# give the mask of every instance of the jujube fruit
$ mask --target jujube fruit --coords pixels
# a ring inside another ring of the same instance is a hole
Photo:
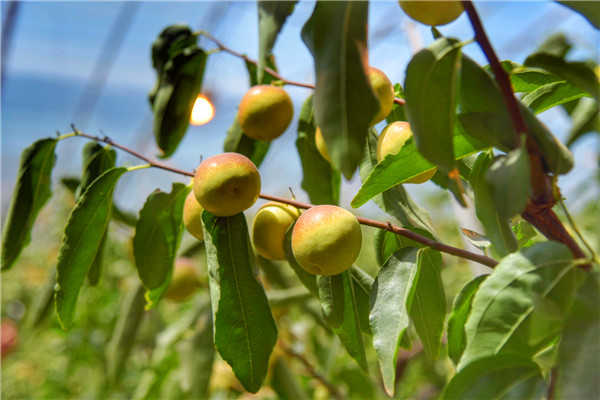
[[[401,7],[408,16],[417,21],[427,25],[434,26],[445,25],[457,19],[464,10],[460,1],[420,1],[400,0],[399,3]]]
[[[164,297],[174,302],[179,303],[187,300],[193,296],[201,286],[201,282],[193,262],[191,259],[180,257],[176,261],[172,277],[168,288],[165,293]]]
[[[408,122],[401,121],[397,121],[387,125],[381,133],[378,139],[377,148],[377,159],[379,163],[389,154],[398,154],[407,140],[413,136],[413,133]],[[435,174],[438,168],[433,168],[403,182],[406,183],[414,183],[418,184],[423,183],[431,179]]]
[[[193,191],[196,199],[204,209],[217,216],[223,217],[235,215],[244,211],[252,206],[257,200],[260,194],[261,182],[258,170],[253,162],[243,155],[236,153],[223,153],[208,158],[201,163],[196,172],[194,179]]]
[[[315,143],[317,150],[322,157],[326,160],[331,163],[330,153],[329,152],[327,148],[321,131],[319,127],[317,127],[315,133]]]
[[[374,91],[379,102],[379,111],[372,120],[371,125],[374,125],[383,120],[389,115],[393,107],[395,95],[393,85],[385,73],[375,67],[369,66],[367,72],[370,84]]]
[[[286,130],[293,118],[293,104],[291,99],[285,90],[280,87],[269,85],[258,85],[249,89],[243,97],[239,106],[237,116],[241,127],[245,134],[253,139],[260,140],[269,141],[278,137]]]
[[[292,231],[291,245],[294,257],[300,266],[311,274],[329,276],[338,274],[350,268],[358,256],[362,243],[362,235],[360,225],[356,217],[351,213],[343,208],[330,205],[318,205],[310,208],[299,217]]]
[[[286,232],[293,222],[299,217],[300,213],[298,209],[290,205],[276,202],[268,202],[261,207],[254,218],[252,228],[252,239],[254,246],[259,254],[263,257],[272,260],[286,260],[284,245]]]

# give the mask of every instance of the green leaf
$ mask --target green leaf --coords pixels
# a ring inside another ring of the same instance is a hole
[[[48,275],[48,278],[43,287],[37,289],[37,293],[34,297],[32,302],[27,311],[28,316],[27,317],[28,326],[35,328],[49,315],[49,312],[52,308],[54,298],[56,281],[56,269],[53,265]]]
[[[412,304],[410,308],[410,315],[417,333],[419,336],[426,354],[431,359],[438,359],[446,312],[446,303],[444,289],[441,275],[442,257],[440,252],[427,248],[419,250],[417,262],[420,271],[416,283],[416,287]]]
[[[519,248],[528,247],[534,244],[531,239],[537,235],[537,233],[531,224],[524,220],[522,220],[512,227],[513,232],[514,232],[517,239]]]
[[[152,56],[153,66],[157,73],[158,80],[160,81],[165,65],[170,60],[178,53],[190,48],[196,47],[196,38],[189,27],[185,25],[172,25],[164,29],[152,46]],[[150,97],[151,104],[153,102],[154,96],[160,82],[158,82]]]
[[[571,43],[567,38],[563,32],[558,32],[553,34],[546,38],[542,44],[538,47],[536,52],[549,54],[554,55],[558,57],[564,58],[568,54],[572,47]]]
[[[259,40],[259,52],[257,74],[257,80],[262,82],[264,71],[264,67],[268,64],[269,58],[278,35],[287,18],[293,11],[297,1],[287,1],[283,2],[269,1],[258,1]]]
[[[488,145],[496,147],[504,151],[508,151],[516,146],[514,132],[508,112],[498,85],[492,76],[469,57],[463,55],[460,82],[459,112],[458,119],[466,133]]]
[[[350,271],[352,279],[352,283],[356,306],[360,327],[363,333],[372,335],[371,327],[369,323],[370,303],[370,295],[374,279],[367,273],[353,264]]]
[[[513,68],[510,72],[510,78],[514,93],[531,93],[545,86],[553,84],[566,82],[565,80],[549,72],[539,68],[526,67],[514,63]]]
[[[531,108],[536,114],[558,105],[586,96],[586,92],[572,85],[561,82],[556,82],[541,87],[534,91],[524,96],[522,99],[523,104]]]
[[[426,247],[425,245],[400,235],[384,230],[376,230],[374,239],[376,260],[379,266],[382,266],[392,254],[401,249],[407,247],[413,247],[417,248]],[[436,239],[432,234],[424,229],[411,227],[404,228],[436,241]]]
[[[207,309],[199,318],[194,327],[195,334],[190,338],[180,342],[178,346],[181,369],[181,387],[187,398],[194,399],[206,399],[208,396],[209,384],[213,370],[213,365],[215,350],[213,340],[213,334],[212,313],[208,306]]]
[[[600,10],[595,2],[591,1],[574,1],[570,0],[568,1],[556,1],[559,3],[579,13],[593,25],[596,29],[600,29]]]
[[[400,250],[393,254],[379,272],[375,280],[371,294],[371,305],[370,322],[373,334],[373,344],[380,366],[385,389],[389,396],[393,396],[395,388],[396,366],[398,347],[409,325],[409,312],[411,308],[419,272],[417,260],[419,249],[408,247]]]
[[[315,139],[315,132],[316,128],[314,119],[313,96],[311,95],[305,101],[300,112],[298,124],[298,133],[296,144],[302,165],[303,176],[302,187],[308,194],[312,204],[331,204],[335,205],[339,204],[341,178],[339,172],[333,169],[330,163],[321,156],[316,148]]]
[[[378,164],[374,168],[365,181],[357,194],[351,202],[352,207],[357,208],[365,204],[373,197],[417,175],[434,167],[433,164],[429,163],[419,152],[416,147],[414,141],[409,139],[398,153],[394,155],[388,155]],[[457,160],[489,147],[478,140],[465,134],[465,132],[457,126],[454,135],[454,150]]]
[[[138,274],[144,286],[147,290],[146,295],[148,310],[156,305],[168,287],[173,270],[177,252],[183,231],[183,208],[185,200],[191,188],[181,183],[173,183],[171,193],[167,193],[157,190],[149,196],[140,212],[140,216],[136,226],[136,231],[133,240],[133,253]]]
[[[600,274],[596,271],[588,274],[584,283],[578,290],[572,307],[568,316],[559,346],[559,350],[557,391],[562,399],[596,399],[600,397],[600,380],[597,379],[600,374],[600,367],[598,363],[600,359],[600,312],[598,306],[598,299],[600,299]]]
[[[109,220],[114,189],[119,179],[128,170],[124,168],[113,168],[103,174],[91,184],[81,197],[71,213],[65,228],[63,240],[59,253],[57,263],[57,284],[55,296],[56,309],[59,321],[63,329],[68,329],[71,324],[79,291],[88,272],[96,256]]]
[[[373,200],[382,210],[398,219],[404,227],[419,227],[433,232],[431,220],[427,211],[418,206],[412,199],[402,185],[397,185],[375,196]],[[370,129],[367,140],[364,156],[359,169],[361,180],[364,183],[378,163],[377,158],[377,145],[378,137],[375,129]]]
[[[294,271],[303,285],[314,295],[318,297],[319,296],[317,283],[315,275],[311,274],[302,268],[297,262],[294,257],[291,245],[291,237],[295,223],[295,221],[288,229],[286,232],[284,247],[286,258],[290,266]]]
[[[121,378],[124,370],[125,363],[133,346],[140,322],[144,312],[144,306],[145,302],[144,295],[144,287],[139,283],[137,287],[129,292],[124,299],[116,325],[106,349],[107,369],[107,379],[110,385],[117,385]]]
[[[574,142],[587,133],[595,131],[596,133],[600,133],[600,127],[599,108],[598,103],[590,99],[581,99],[571,114],[572,121],[572,125],[566,141],[567,146],[571,147]]]
[[[310,398],[301,385],[299,381],[299,377],[295,372],[291,370],[285,358],[283,357],[278,357],[273,364],[271,382],[271,386],[280,399],[286,400],[301,399],[305,399]]]
[[[369,126],[378,111],[379,105],[365,72],[367,56],[367,34],[368,2],[337,1],[335,2],[317,2],[312,15],[302,29],[302,39],[314,57],[316,81],[314,95],[314,103],[316,124],[321,130],[335,168],[343,173],[348,180],[352,177],[360,162]]]
[[[493,160],[493,153],[489,150],[480,154],[475,163],[469,177],[469,181],[473,190],[475,201],[475,208],[476,214],[485,229],[485,234],[489,237],[498,253],[502,257],[517,250],[518,246],[515,236],[511,229],[509,219],[501,217],[494,205],[491,186],[486,177],[488,171]]]
[[[23,151],[21,155],[18,174],[2,233],[1,271],[9,270],[18,258],[21,251],[31,241],[31,229],[40,210],[51,196],[51,172],[55,162],[55,155],[54,151],[57,141],[56,139],[43,139],[34,143]]]
[[[259,281],[249,238],[246,220],[242,213],[229,217],[217,217],[205,210],[202,215],[207,253],[211,299],[213,311],[215,345],[222,358],[231,366],[236,376],[248,392],[255,393],[259,390],[267,374],[270,355],[277,341],[277,330],[264,289]]]
[[[357,363],[363,371],[368,372],[368,366],[360,324],[353,282],[350,271],[346,271],[337,275],[329,276],[317,276],[317,282],[321,304],[323,317],[328,326],[330,326],[339,338],[349,354]]]
[[[505,156],[498,156],[492,163],[489,168],[485,178],[490,186],[492,197],[496,210],[500,218],[510,218],[524,211],[530,196],[531,190],[530,165],[527,150],[524,145],[511,151]]]
[[[165,159],[174,153],[185,134],[188,127],[193,106],[201,87],[207,55],[202,49],[196,47],[187,49],[177,54],[165,64],[157,91],[152,105],[154,113],[154,132],[156,143],[162,152],[161,157]]]
[[[542,68],[552,73],[565,79],[574,86],[578,87],[588,93],[598,101],[600,100],[600,85],[599,80],[594,71],[587,63],[581,62],[569,62],[560,57],[543,53],[537,53],[529,56],[525,61],[524,65]]]
[[[465,326],[467,344],[458,368],[460,370],[479,358],[501,353],[517,353],[522,356],[533,355],[550,344],[561,330],[565,315],[570,307],[576,289],[578,276],[570,250],[565,246],[557,242],[541,242],[505,257],[496,267],[491,275],[482,283],[473,300],[471,313]]]
[[[473,298],[479,287],[487,275],[480,275],[469,282],[462,288],[454,300],[452,311],[449,317],[447,325],[447,347],[448,355],[455,365],[458,365],[460,359],[466,345],[466,336],[464,326],[470,314]]]
[[[455,165],[455,158],[453,142],[454,122],[457,79],[461,63],[461,49],[462,45],[455,40],[443,37],[438,39],[415,55],[407,66],[405,84],[405,94],[407,102],[407,111],[418,149],[425,159],[447,172],[451,171]]]
[[[441,399],[488,399],[492,400],[501,399],[539,399],[544,392],[544,381],[539,366],[531,360],[517,355],[507,355],[501,354],[482,358],[470,364],[455,375],[445,389]]]
[[[392,110],[386,118],[386,122],[389,124],[398,121],[408,121],[407,113],[406,109],[406,105],[400,104],[394,102]],[[400,83],[396,83],[394,86],[395,97],[405,99],[404,92]]]
[[[234,152],[242,154],[249,158],[257,167],[261,164],[268,151],[271,143],[268,141],[255,140],[245,135],[239,123],[237,116],[236,116],[231,127],[228,129],[226,138],[224,144],[224,152]]]
[[[93,181],[106,171],[115,166],[116,160],[116,151],[108,147],[104,147],[95,142],[88,142],[83,149],[83,168],[82,175],[79,186],[74,196],[78,199],[82,193],[86,190]],[[102,238],[101,244],[95,259],[88,272],[88,280],[91,286],[96,286],[99,282],[102,271],[103,254],[106,241],[106,230]]]

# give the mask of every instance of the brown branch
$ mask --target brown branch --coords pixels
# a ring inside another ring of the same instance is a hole
[[[228,47],[209,33],[204,31],[200,31],[199,34],[205,37],[215,43],[219,49],[244,60],[245,61],[254,65],[258,67],[258,63],[244,54],[238,52]],[[279,73],[269,67],[265,66],[264,70],[269,74],[281,81],[285,84],[312,89],[316,87],[312,84],[311,84],[294,81],[289,80],[280,75]],[[394,98],[394,103],[404,105],[406,100],[400,98]]]
[[[433,240],[404,228],[394,225],[389,222],[382,222],[361,217],[357,217],[360,224],[385,230],[408,238],[442,252],[477,262],[492,268],[496,266],[498,262],[486,256],[458,248]],[[133,150],[114,142],[109,138],[90,135],[79,131],[72,125],[75,135],[87,138],[95,141],[109,144],[114,147],[122,150],[142,160],[147,163],[152,167],[165,170],[190,177],[195,177],[194,173],[178,169],[153,161],[147,157]],[[308,209],[314,206],[312,204],[300,202],[276,196],[261,193],[260,198],[287,204],[303,209]]]
[[[558,377],[558,372],[557,368],[552,368],[550,372],[550,379],[547,392],[547,396],[546,399],[549,400],[554,400],[554,395],[555,391],[556,381]]]
[[[335,386],[332,385],[323,375],[316,371],[312,364],[302,355],[296,352],[290,347],[281,340],[277,341],[279,346],[285,353],[301,362],[311,376],[323,384],[328,390],[333,398],[340,400],[343,398]]]
[[[521,214],[524,218],[539,230],[548,239],[558,241],[568,246],[576,258],[585,258],[585,254],[577,243],[567,231],[552,209],[556,203],[551,178],[545,171],[543,158],[540,150],[529,130],[520,109],[519,102],[514,95],[509,76],[503,68],[486,34],[476,10],[471,1],[462,0],[462,3],[475,32],[475,38],[485,55],[495,76],[497,82],[508,110],[515,134],[515,148],[519,146],[521,133],[526,135],[526,148],[529,156],[531,173],[531,186],[532,192],[526,210]],[[583,265],[587,269],[590,265]]]

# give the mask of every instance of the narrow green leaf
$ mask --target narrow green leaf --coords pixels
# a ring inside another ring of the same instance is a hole
[[[204,210],[203,216],[209,273],[209,278],[214,325],[215,345],[222,358],[231,365],[234,373],[247,391],[255,393],[259,390],[267,374],[270,355],[277,341],[277,330],[264,289],[257,277],[245,216],[241,213],[231,217],[217,217]]]
[[[317,2],[312,15],[302,29],[302,38],[314,57],[316,81],[314,95],[314,104],[316,125],[320,127],[334,166],[349,180],[359,165],[368,129],[379,108],[378,102],[366,76],[368,2],[337,1],[335,2]]]
[[[566,82],[564,79],[540,68],[526,67],[515,63],[512,70],[510,72],[510,78],[514,93],[531,93],[545,86],[553,84]]]
[[[399,220],[404,227],[419,227],[433,232],[433,228],[429,214],[414,202],[402,185],[397,185],[373,197],[373,201],[384,211]],[[359,169],[361,180],[364,183],[378,163],[377,158],[377,145],[378,137],[375,129],[370,129],[367,139],[364,156]]]
[[[383,266],[390,256],[398,250],[407,247],[413,247],[417,248],[426,247],[425,245],[410,239],[385,230],[378,230],[375,234],[375,248],[376,258],[379,266]],[[429,232],[423,229],[410,227],[405,228],[409,230],[431,239],[436,240],[434,236]]]
[[[173,183],[171,193],[167,193],[157,190],[149,196],[140,212],[140,216],[136,226],[136,231],[133,240],[133,253],[138,274],[144,286],[147,290],[146,296],[148,309],[156,305],[168,287],[172,273],[177,252],[183,231],[183,204],[191,188],[181,183]]]
[[[542,68],[552,73],[565,79],[573,85],[585,91],[599,102],[600,99],[600,84],[599,79],[592,68],[587,63],[581,62],[569,62],[560,57],[549,54],[540,53],[530,55],[525,61],[524,65]]]
[[[317,276],[317,282],[321,304],[323,317],[325,321],[333,330],[339,338],[349,354],[357,363],[363,371],[368,372],[368,365],[361,330],[354,288],[350,271],[347,271],[340,274],[331,276]]]
[[[295,259],[292,251],[291,242],[291,237],[295,223],[294,223],[287,230],[284,244],[284,248],[287,260],[290,266],[294,271],[303,285],[314,295],[318,297],[319,296],[317,283],[315,275],[311,274],[305,270],[299,265]]]
[[[196,47],[187,49],[177,54],[165,64],[162,77],[153,102],[154,120],[154,133],[157,145],[162,152],[161,157],[165,159],[174,153],[185,134],[188,127],[192,109],[201,87],[207,55],[202,49]]]
[[[385,388],[388,395],[393,396],[395,388],[396,366],[398,347],[409,325],[409,312],[411,308],[419,272],[417,260],[419,249],[407,247],[400,250],[393,254],[379,272],[375,280],[371,294],[371,305],[370,322],[373,334],[373,344],[379,363]]]
[[[600,374],[600,366],[598,362],[600,358],[600,310],[597,305],[600,298],[600,278],[597,271],[589,274],[582,286],[578,289],[574,303],[569,313],[559,346],[559,368],[557,386],[557,391],[562,399],[595,399],[600,398],[600,380],[597,379]]]
[[[572,125],[565,144],[570,147],[574,142],[584,135],[594,131],[600,134],[600,127],[599,108],[598,103],[590,99],[581,99],[571,114],[572,121]]]
[[[522,99],[523,104],[529,107],[537,114],[547,110],[555,106],[560,105],[587,95],[585,91],[569,84],[561,82],[556,82],[543,86],[536,90],[524,96]]]
[[[471,307],[473,298],[479,287],[487,275],[480,275],[469,282],[462,288],[454,300],[452,311],[449,317],[447,325],[447,347],[448,355],[455,365],[458,365],[466,344],[466,336],[464,326],[471,311]]]
[[[263,71],[263,75],[261,79],[258,79],[258,70],[257,65],[247,60],[245,60],[246,70],[247,68],[249,79],[249,84],[251,87],[256,85],[269,84],[273,82],[279,81],[280,80],[268,72]],[[266,66],[270,68],[275,71],[277,71],[274,56],[270,55],[267,59]]]
[[[224,144],[224,152],[234,152],[242,154],[249,158],[255,165],[260,166],[270,147],[270,142],[268,141],[255,140],[245,135],[236,116],[231,127],[228,129],[226,138]]]
[[[138,283],[138,287],[128,293],[123,302],[120,314],[110,340],[106,348],[107,370],[107,379],[110,385],[117,385],[121,378],[124,370],[125,363],[132,349],[140,322],[144,312],[144,306],[145,302],[144,295],[144,289],[142,285]]]
[[[152,46],[152,58],[153,66],[157,73],[157,81],[155,87],[150,95],[150,101],[153,105],[156,92],[160,85],[160,81],[163,77],[163,72],[166,64],[178,53],[190,48],[195,47],[196,42],[196,38],[193,34],[189,26],[176,24],[169,26],[163,30],[155,41]]]
[[[434,167],[434,165],[429,162],[420,154],[415,145],[414,141],[409,139],[398,153],[394,155],[388,155],[378,164],[374,168],[365,181],[357,194],[352,201],[352,207],[357,208],[365,204],[373,197],[413,177]],[[460,159],[475,153],[490,146],[472,137],[467,135],[458,125],[454,132],[453,147],[456,158]]]
[[[9,270],[17,260],[22,249],[29,243],[31,236],[31,229],[40,210],[51,196],[51,172],[55,162],[55,155],[54,151],[57,141],[56,139],[43,139],[34,143],[23,151],[21,155],[18,174],[2,233],[1,271]]]
[[[572,45],[563,32],[557,32],[547,37],[542,44],[538,47],[536,52],[550,54],[559,57],[563,58],[571,51]]]
[[[442,396],[443,400],[458,399],[488,399],[492,400],[509,399],[539,399],[544,392],[545,384],[539,366],[531,360],[517,355],[507,355],[501,354],[482,358],[470,364],[455,375],[446,387]]]
[[[408,121],[407,113],[406,109],[406,105],[402,104],[394,103],[392,110],[386,119],[386,122],[389,124],[398,121]],[[394,91],[395,97],[405,99],[404,91],[400,83],[396,83],[394,86]]]
[[[109,220],[114,189],[119,179],[128,170],[125,168],[113,168],[102,175],[91,184],[81,197],[71,213],[65,228],[63,240],[59,253],[57,263],[57,286],[55,296],[56,309],[60,323],[63,329],[68,329],[71,325],[80,288],[96,256]]]
[[[461,63],[461,49],[462,45],[455,40],[443,37],[438,39],[425,49],[416,54],[408,64],[404,88],[407,102],[407,111],[418,149],[425,159],[447,172],[453,170],[455,157],[453,143],[455,104],[457,79]]]
[[[498,156],[492,163],[489,168],[485,178],[490,186],[492,197],[496,210],[501,218],[509,218],[519,214],[524,210],[529,199],[531,191],[530,165],[527,151],[524,145],[511,151],[505,156]]]
[[[516,146],[514,132],[507,109],[498,86],[492,75],[485,70],[467,56],[463,56],[460,80],[459,114],[458,119],[466,133],[488,145],[496,147],[504,151],[508,151]]]
[[[192,337],[179,343],[178,347],[181,369],[181,388],[187,398],[194,399],[204,399],[208,398],[209,383],[212,375],[215,350],[213,340],[213,334],[212,313],[208,306],[207,309],[199,318],[195,325],[194,329],[195,333]]]
[[[362,332],[371,335],[372,333],[369,321],[370,305],[370,295],[374,281],[372,277],[364,271],[353,264],[350,271],[352,279],[352,283],[359,323]]]
[[[517,241],[510,225],[509,219],[500,216],[494,204],[490,184],[485,177],[493,160],[493,153],[490,151],[485,151],[480,154],[472,169],[469,179],[475,198],[475,209],[477,217],[485,228],[485,232],[492,242],[496,251],[502,257],[517,250],[518,246]]]
[[[302,399],[306,399],[310,398],[299,382],[299,376],[293,371],[290,368],[284,357],[278,357],[273,364],[271,382],[271,386],[280,399],[287,400]]]
[[[82,175],[79,186],[75,194],[77,199],[81,196],[93,181],[99,177],[103,173],[111,168],[115,167],[116,159],[116,151],[108,147],[104,147],[96,142],[88,142],[83,149],[83,168]],[[99,282],[101,275],[104,249],[106,241],[106,229],[96,256],[88,272],[88,280],[91,286],[96,286]]]
[[[541,242],[509,255],[502,260],[487,279],[482,283],[473,300],[471,313],[465,326],[467,344],[459,365],[459,370],[464,368],[476,359],[500,353],[517,353],[523,356],[532,355],[547,346],[560,332],[566,313],[570,307],[577,285],[577,271],[572,261],[572,254],[566,246],[557,242]]]
[[[568,1],[556,1],[559,3],[579,13],[593,25],[596,29],[600,29],[600,10],[595,2],[591,1],[574,1],[570,0]]]
[[[267,65],[269,56],[271,53],[279,33],[288,16],[293,12],[295,5],[297,1],[287,1],[283,2],[269,1],[258,1],[259,51],[257,74],[257,80],[261,82],[264,72],[264,67]]]
[[[47,280],[43,287],[39,288],[38,289],[32,303],[28,308],[27,313],[28,314],[27,318],[28,326],[35,328],[48,316],[54,299],[56,280],[56,268],[53,266],[50,270]]]
[[[428,248],[424,248],[419,250],[417,262],[418,264],[419,273],[413,300],[409,313],[427,356],[431,359],[437,359],[440,350],[446,312],[446,303],[444,289],[441,275],[442,257],[440,252]]]
[[[324,159],[319,153],[316,147],[315,140],[315,132],[316,128],[314,118],[313,97],[311,94],[305,101],[301,109],[298,124],[298,133],[296,144],[302,165],[303,176],[302,187],[308,194],[310,199],[313,204],[339,204],[341,178],[339,172],[333,169],[330,163]]]

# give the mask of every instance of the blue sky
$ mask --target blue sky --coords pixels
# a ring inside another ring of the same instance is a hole
[[[91,134],[103,132],[116,141],[152,156],[157,153],[151,133],[151,115],[147,97],[155,78],[150,59],[150,46],[163,28],[174,23],[185,23],[196,29],[206,29],[230,47],[256,58],[258,50],[256,2],[138,2],[130,27],[89,121],[82,127],[74,114],[75,107],[89,79],[113,23],[124,6],[124,2],[20,2],[11,48],[7,58],[1,101],[2,209],[4,213],[12,191],[20,152],[34,140],[54,135],[56,131],[68,132],[72,122]],[[599,35],[588,22],[568,9],[553,2],[475,2],[482,20],[500,57],[520,62],[550,34],[560,31],[565,32],[578,48],[573,58],[598,58]],[[204,89],[213,93],[217,112],[215,119],[205,126],[190,128],[179,150],[168,163],[191,171],[196,167],[200,156],[207,157],[221,152],[226,131],[231,123],[239,101],[248,87],[248,79],[243,63],[229,54],[218,53],[210,56],[205,74]],[[396,1],[376,1],[370,3],[369,16],[370,63],[386,72],[393,82],[403,82],[405,69],[413,51],[408,43],[425,45],[432,40],[427,27],[411,22],[402,12]],[[281,75],[293,80],[314,83],[312,60],[300,38],[300,30],[312,11],[314,1],[299,1],[280,36],[274,50]],[[283,136],[275,141],[261,168],[264,192],[286,196],[290,185],[300,200],[308,200],[300,188],[301,175],[300,164],[295,148],[295,123]],[[160,171],[140,171],[127,175],[117,189],[117,201],[133,211],[141,206],[144,198],[157,187],[168,191],[172,181],[187,181],[183,178]],[[591,138],[580,143],[575,149],[577,164],[573,180],[563,186],[567,194],[597,170],[598,139]],[[82,139],[74,138],[60,143],[54,177],[79,174]],[[445,35],[467,40],[473,36],[465,15],[440,29]],[[564,138],[568,125],[561,110],[543,113],[542,118],[559,138]],[[307,89],[288,87],[297,114],[303,101],[310,94]],[[359,181],[345,182],[343,191],[346,207],[358,187]],[[418,197],[438,188],[429,183],[420,187],[410,186],[409,190]],[[486,63],[476,45],[471,44],[464,50],[482,64]],[[9,4],[2,1],[1,9],[3,22]],[[119,161],[138,163],[134,159],[119,154]],[[206,48],[214,47],[210,42],[201,41]],[[412,28],[412,40],[407,34],[407,26]],[[372,207],[366,207],[365,212],[375,212]]]

